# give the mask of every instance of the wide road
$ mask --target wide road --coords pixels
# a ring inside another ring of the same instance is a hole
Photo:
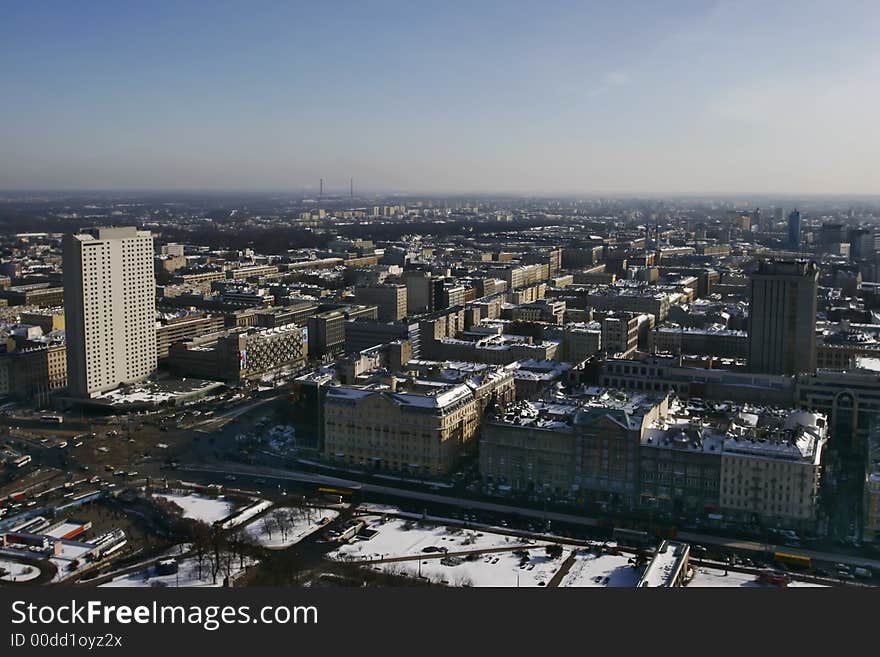
[[[600,524],[596,518],[512,506],[373,484],[321,474],[298,472],[263,466],[253,466],[241,464],[225,464],[215,465],[183,465],[180,470],[213,474],[268,478],[348,488],[353,487],[362,491],[458,507],[468,510],[479,510],[502,514],[511,514],[569,524],[594,527]],[[847,554],[831,553],[730,538],[697,533],[679,532],[677,538],[686,542],[719,546],[734,550],[754,552],[783,551],[787,553],[811,557],[816,560],[865,567],[880,570],[880,561]]]
[[[208,418],[196,421],[184,428],[188,429],[199,430],[210,432],[221,428],[230,421],[239,417],[271,402],[273,402],[284,397],[288,393],[279,393],[274,395],[242,404],[231,409],[214,415]]]

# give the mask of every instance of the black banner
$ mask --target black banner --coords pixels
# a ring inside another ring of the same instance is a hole
[[[807,636],[812,647],[851,628],[866,628],[875,597],[872,589],[734,590],[610,590],[397,589],[240,589],[106,590],[52,587],[0,589],[0,654],[155,654],[166,651],[173,656],[195,648],[202,654],[292,654],[303,651],[409,654],[426,646],[467,655],[481,649],[546,652],[567,645],[630,652],[635,649],[661,651],[674,646],[743,645],[746,649],[771,636],[781,637],[791,648]]]

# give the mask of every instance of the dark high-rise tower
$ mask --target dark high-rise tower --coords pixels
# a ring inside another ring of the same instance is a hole
[[[788,227],[789,247],[795,250],[799,250],[801,243],[801,235],[802,229],[801,216],[798,210],[796,209],[789,214],[788,221]]]
[[[751,296],[749,322],[749,336],[748,367],[753,372],[791,375],[801,372],[810,372],[816,370],[816,343],[815,334],[819,269],[815,263],[803,260],[760,262],[758,270],[751,276]]]

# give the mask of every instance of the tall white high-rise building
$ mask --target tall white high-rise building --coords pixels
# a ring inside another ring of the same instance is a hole
[[[83,233],[66,235],[63,244],[63,275],[69,393],[73,396],[88,397],[116,388],[121,384],[143,380],[156,370],[155,287],[153,241],[149,231],[139,231],[133,227],[113,228],[99,228]]]

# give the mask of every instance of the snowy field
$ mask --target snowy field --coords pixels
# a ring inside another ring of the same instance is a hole
[[[775,586],[760,582],[755,574],[730,571],[725,575],[725,570],[705,568],[701,566],[694,568],[694,577],[686,586],[691,587],[748,587],[779,588]],[[792,587],[820,587],[823,585],[806,582],[793,581],[787,586]]]
[[[227,573],[235,575],[241,572],[239,560],[237,556],[229,558],[221,554],[221,567],[216,576],[216,582],[212,574],[211,561],[209,557],[204,558],[200,569],[197,557],[189,557],[179,560],[178,573],[167,575],[160,575],[156,574],[155,566],[150,566],[137,572],[119,576],[100,586],[105,587],[221,587]],[[254,563],[252,559],[246,558],[244,563],[245,567]]]
[[[84,558],[86,554],[91,551],[92,546],[86,543],[68,542],[58,542],[61,546],[60,554],[54,554],[50,557],[50,561],[56,566],[57,571],[52,580],[54,582],[60,581],[74,574],[80,568],[84,565]]]
[[[316,531],[338,517],[338,512],[330,509],[307,508],[301,509],[286,508],[272,510],[245,526],[245,531],[249,537],[263,546],[272,549],[283,549],[295,544]]]
[[[222,497],[212,498],[194,494],[187,495],[163,494],[156,494],[156,498],[164,498],[176,504],[182,508],[184,517],[202,521],[210,525],[230,515],[234,509],[234,505]]]
[[[543,547],[524,550],[529,555],[525,558],[511,552],[489,553],[481,555],[474,555],[473,561],[461,557],[454,559],[457,565],[446,565],[438,558],[428,559],[418,559],[407,561],[376,564],[372,568],[388,573],[416,577],[420,570],[421,576],[435,582],[455,586],[492,587],[535,587],[546,586],[565,560],[569,552],[564,551],[562,556],[555,559],[550,558]]]
[[[4,559],[0,559],[0,571],[5,571],[5,574],[0,575],[0,581],[17,582],[25,582],[37,578],[40,574],[40,570],[30,565]]]
[[[420,555],[425,547],[444,548],[449,552],[470,551],[500,547],[535,546],[544,546],[544,542],[537,542],[492,532],[429,524],[421,524],[416,521],[388,517],[384,522],[382,516],[364,516],[368,529],[378,532],[368,540],[357,538],[350,543],[341,546],[329,555],[330,559],[351,560],[361,560]]]
[[[634,568],[630,563],[631,555],[597,554],[587,550],[576,550],[575,555],[575,560],[566,574],[560,582],[560,587],[635,587],[641,575],[645,571],[644,567]]]

